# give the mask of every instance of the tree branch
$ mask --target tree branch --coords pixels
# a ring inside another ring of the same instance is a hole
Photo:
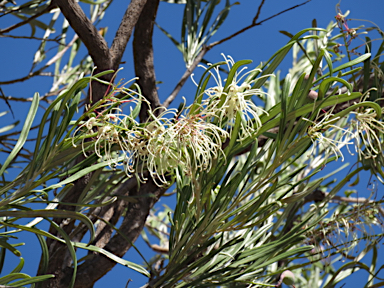
[[[48,75],[43,75],[43,71],[53,64],[57,62],[58,59],[62,58],[68,49],[72,47],[75,42],[78,38],[78,35],[74,35],[73,39],[60,51],[47,62],[44,66],[37,70],[33,72],[31,72],[27,75],[21,78],[5,81],[0,82],[0,85],[5,85],[12,84],[25,81],[33,77],[38,76],[54,76],[50,73],[45,73]]]
[[[265,0],[262,0],[258,8],[258,9],[257,13],[252,22],[252,23],[256,23],[256,22],[258,19],[260,15],[261,11],[262,8],[265,3]]]
[[[258,26],[265,22],[274,18],[284,13],[304,5],[312,0],[308,0],[300,4],[296,5],[284,10],[258,22],[252,22],[252,24],[248,26],[247,26],[240,30],[227,37],[220,40],[212,43],[209,45],[207,45],[211,48],[229,40],[242,33],[256,26]],[[257,20],[256,16],[255,18],[255,19]]]
[[[121,200],[115,202],[111,205],[102,207],[100,212],[96,213],[97,217],[109,222],[110,224],[115,225],[128,206],[128,202]],[[94,241],[94,245],[98,247],[104,248],[110,241],[113,230],[110,226],[103,222],[98,225],[96,232],[96,237]],[[114,191],[113,196],[128,196],[133,189],[137,189],[137,178],[131,178],[123,184],[119,185],[115,192]]]
[[[137,82],[141,89],[143,95],[150,103],[153,110],[157,109],[161,105],[158,96],[156,84],[156,80],[154,67],[153,50],[152,40],[153,32],[153,28],[159,3],[159,0],[148,0],[143,11],[138,20],[134,34],[133,49],[135,72],[137,77],[139,78]],[[144,101],[140,113],[140,119],[142,123],[148,118],[147,111],[149,107]]]
[[[187,69],[177,84],[172,92],[168,97],[163,103],[162,106],[166,107],[166,108],[171,104],[178,94],[185,83],[189,78],[194,70],[197,66],[202,60],[204,56],[211,48],[207,47],[209,46],[204,46],[201,51],[190,66]]]
[[[73,0],[55,0],[60,9],[67,20],[76,33],[82,41],[86,47],[90,56],[91,56],[94,63],[98,68],[106,70],[111,68],[110,55],[109,51],[108,46],[104,38],[99,34],[97,29],[87,17],[81,8],[78,3]]]
[[[125,13],[122,20],[120,25],[117,31],[110,50],[110,54],[112,55],[112,64],[115,69],[119,66],[121,60],[127,44],[129,40],[133,30],[138,20],[147,1],[148,0],[132,0]],[[147,5],[145,9],[151,8],[151,5]],[[155,10],[157,12],[157,5]]]
[[[94,73],[98,73],[111,69],[116,71],[118,68],[126,46],[135,25],[147,0],[132,0],[127,9],[112,44],[111,49],[109,49],[105,40],[98,32],[96,28],[87,17],[79,5],[73,0],[56,0],[57,4],[72,28],[73,28],[87,48],[88,52],[97,68]],[[88,100],[96,102],[103,98],[109,86],[108,86],[94,80],[91,84],[92,90],[92,95],[89,95]],[[111,74],[102,76],[101,79],[108,82],[113,80],[113,75]]]
[[[56,4],[53,2],[46,7],[46,8],[27,19],[2,30],[0,30],[0,34],[8,33],[9,32],[17,28],[29,23],[31,21],[46,13],[50,12],[52,9],[56,7]],[[12,12],[14,12],[13,10]]]
[[[133,0],[127,9],[112,45],[111,50],[109,50],[107,44],[102,36],[98,32],[96,28],[86,16],[79,5],[73,0],[55,0],[59,7],[71,26],[85,45],[97,68],[96,73],[110,69],[117,70],[126,46],[135,25],[147,0]],[[131,242],[127,242],[123,237],[117,235],[112,238],[117,245],[112,248],[109,245],[109,250],[116,253],[116,255],[123,256],[139,235],[143,227],[150,209],[157,200],[157,198],[142,197],[139,201],[141,203],[129,205],[126,218],[123,222],[126,228],[120,230],[130,232],[128,236],[132,238]],[[47,239],[47,244],[51,253],[50,258],[49,273],[53,273],[57,278],[43,282],[43,287],[67,287],[72,275],[71,260],[65,246],[58,242]],[[93,283],[108,272],[117,263],[103,256],[95,255],[96,262],[104,263],[106,265],[98,265],[99,269],[95,269],[95,264],[91,258],[85,261],[82,266],[87,271],[78,278],[80,282],[76,283],[76,287],[92,287]],[[75,182],[73,187],[64,198],[62,202],[73,203],[77,203],[79,197],[84,191],[92,174],[89,174]],[[90,96],[95,101],[100,100],[105,94],[109,86],[95,81],[91,83]],[[53,221],[59,224],[68,235],[75,230],[74,221],[67,223],[61,219],[54,219]],[[140,190],[141,194],[148,194],[148,191],[159,191],[158,196],[164,191],[152,183],[148,183],[141,186]],[[103,236],[109,235],[107,230],[102,229],[99,233],[98,245],[104,246],[110,239],[106,239]],[[58,209],[73,210],[75,206],[69,205],[59,205]],[[102,80],[113,81],[113,74],[103,76]],[[54,234],[53,227],[49,230]],[[107,208],[103,213],[108,213]],[[80,162],[82,157],[76,162]],[[76,238],[76,234],[71,236]]]
[[[345,197],[337,195],[334,195],[329,201],[342,203],[363,204],[376,204],[379,202],[374,200],[370,200],[364,197]],[[326,192],[322,192],[322,191],[317,189],[308,195],[304,198],[304,202],[305,204],[311,202],[319,202],[323,201],[327,196],[328,198],[330,193]],[[379,212],[382,218],[383,216],[384,218],[384,208],[381,206],[377,206]]]
[[[140,234],[144,226],[150,210],[167,188],[157,186],[152,180],[148,180],[148,182],[141,186],[139,190],[137,190],[137,186],[128,192],[129,196],[137,197],[137,203],[128,203],[127,212],[119,229],[119,233],[116,233],[104,248],[108,251],[120,257],[122,257],[130,248]],[[75,284],[75,288],[91,288],[95,282],[102,277],[116,265],[116,262],[100,254],[93,254],[82,264],[78,267],[77,280]],[[73,271],[71,267],[66,267],[63,271],[63,275],[60,276],[61,281],[60,283],[56,282],[53,286],[48,286],[53,288],[60,287],[68,287],[69,282]],[[149,197],[143,196],[150,190],[155,197]],[[124,191],[126,183],[124,183],[118,190]]]
[[[54,42],[58,45],[61,46],[63,46],[66,45],[60,42],[61,38],[55,37],[54,39],[50,39],[38,37],[30,36],[25,36],[7,35],[0,35],[0,38],[4,38],[21,39],[36,40],[48,42]]]

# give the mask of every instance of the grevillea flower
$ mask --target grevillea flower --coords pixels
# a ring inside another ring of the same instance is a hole
[[[187,114],[174,118],[167,118],[161,117],[151,123],[150,134],[147,145],[148,153],[147,166],[149,172],[154,180],[158,179],[163,184],[167,183],[166,175],[179,167],[182,169],[185,174],[191,175],[192,171],[203,170],[210,170],[213,159],[217,158],[222,151],[222,141],[229,136],[227,132],[215,125],[204,120],[204,116],[200,115],[191,115]]]
[[[112,169],[118,166],[124,165],[119,156],[125,155],[126,158],[130,158],[131,150],[126,140],[130,126],[138,126],[138,124],[133,118],[122,113],[122,110],[115,105],[127,102],[138,103],[138,99],[118,101],[120,100],[103,99],[97,107],[96,113],[91,113],[93,114],[88,120],[83,123],[75,130],[74,135],[80,136],[82,139],[82,146],[84,155],[87,156],[84,145],[85,139],[89,138],[94,140],[94,150],[97,156],[107,162]],[[77,137],[72,138],[73,145],[76,146],[74,142]],[[84,132],[81,135],[80,132]],[[100,113],[99,111],[103,109]]]
[[[77,137],[74,136],[78,135],[83,129],[82,142],[82,150],[85,157],[87,156],[85,152],[84,144],[84,140],[88,137],[92,137],[93,134],[95,134],[95,131],[93,131],[93,128],[97,126],[97,121],[96,117],[91,116],[87,121],[82,124],[74,131],[74,135],[72,138],[72,144],[74,147],[78,147],[77,146],[75,143],[75,141]]]
[[[242,68],[239,72],[236,72],[231,83],[230,82],[228,92],[224,92],[225,80],[222,80],[218,65],[212,69],[214,69],[215,73],[209,71],[217,85],[206,90],[205,93],[208,97],[202,101],[202,104],[209,113],[213,113],[219,120],[219,126],[231,130],[236,120],[237,112],[240,112],[241,118],[241,129],[239,139],[242,139],[250,136],[262,126],[259,115],[266,112],[255,104],[250,98],[254,95],[266,94],[259,89],[251,89],[251,85],[253,81],[240,83],[245,76],[255,71],[260,71],[259,69],[255,69],[241,75],[242,73],[247,67]],[[232,57],[226,57],[222,54],[230,71],[235,63]],[[208,69],[201,65],[200,66],[206,69]],[[223,102],[223,95],[225,95]]]
[[[109,166],[114,168],[117,166],[124,165],[118,159],[119,154],[122,153],[126,155],[130,155],[130,147],[125,139],[126,132],[129,131],[128,126],[130,123],[134,123],[134,125],[138,125],[135,120],[128,116],[120,113],[120,109],[114,108],[114,113],[110,113],[103,115],[99,115],[99,117],[92,117],[77,128],[76,133],[83,128],[85,128],[88,135],[95,140],[94,145],[94,149],[97,156],[101,159],[103,159],[109,162]],[[86,155],[84,149],[84,141],[82,142],[84,155]],[[116,149],[112,147],[115,146],[117,145]]]
[[[311,153],[311,155],[318,145],[321,145],[326,152],[326,154],[333,153],[336,157],[336,161],[340,155],[344,162],[344,157],[342,151],[341,153],[341,148],[347,145],[354,144],[348,141],[354,137],[353,133],[337,125],[333,125],[341,118],[339,117],[333,117],[334,115],[332,113],[333,109],[332,109],[326,113],[321,115],[322,119],[317,122],[318,118],[314,121],[304,118],[302,119],[313,124],[308,128],[307,133],[312,140],[313,146]]]
[[[382,152],[381,142],[376,132],[384,133],[384,123],[378,120],[377,119],[377,115],[374,109],[369,108],[361,112],[351,112],[355,114],[356,120],[352,120],[351,128],[354,128],[354,135],[356,143],[356,150],[359,154],[359,157],[367,159],[370,158],[375,158],[378,154]],[[365,146],[364,151],[360,146]]]
[[[237,116],[241,117],[241,124],[238,139],[249,137],[262,125],[258,115],[266,112],[252,102],[251,96],[263,93],[260,89],[251,89],[251,82],[241,82],[244,77],[255,70],[246,73],[242,73],[245,68],[235,72],[232,82],[227,85],[228,89],[224,90],[224,82],[221,78],[218,67],[214,67],[215,73],[210,72],[216,81],[217,86],[208,89],[204,92],[209,97],[201,102],[185,109],[183,114],[179,114],[176,110],[161,108],[161,112],[153,111],[148,109],[149,117],[146,123],[139,124],[130,116],[124,115],[118,105],[128,102],[135,104],[145,100],[150,108],[150,104],[143,97],[136,92],[122,87],[113,86],[110,93],[97,107],[96,115],[80,125],[74,133],[85,132],[84,137],[93,139],[95,153],[112,167],[123,165],[128,176],[138,175],[140,180],[145,181],[148,173],[158,186],[168,185],[170,176],[175,175],[176,168],[180,170],[186,175],[193,176],[197,171],[210,170],[215,160],[219,157],[225,157],[222,147],[225,140],[229,138]],[[130,100],[120,100],[112,96],[117,92],[131,95]],[[230,56],[224,57],[229,69],[233,68],[235,62]],[[199,109],[195,109],[198,104]],[[124,161],[121,161],[123,155]]]
[[[285,270],[280,276],[280,277],[279,281],[275,287],[280,287],[282,283],[287,284],[285,285],[291,286],[295,288],[295,286],[293,285],[295,282],[295,275],[289,270]]]

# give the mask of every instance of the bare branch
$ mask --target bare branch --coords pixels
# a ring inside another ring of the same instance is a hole
[[[148,0],[142,13],[139,18],[135,28],[133,45],[134,63],[136,76],[139,78],[137,82],[142,90],[142,93],[150,103],[154,111],[157,108],[161,105],[158,96],[156,84],[156,80],[154,67],[153,50],[152,39],[153,31],[159,0]],[[140,113],[140,119],[143,123],[148,117],[147,112],[149,108],[147,104],[143,102]]]
[[[252,23],[256,23],[256,22],[258,19],[260,15],[261,11],[262,8],[265,3],[265,0],[262,0],[262,1],[259,6],[258,9],[257,13],[252,22]]]
[[[6,38],[21,39],[36,40],[50,42],[54,42],[58,44],[59,45],[63,46],[66,44],[60,43],[61,38],[57,38],[51,39],[44,38],[31,36],[25,36],[7,35],[0,35],[0,38]]]
[[[29,74],[25,76],[20,78],[7,81],[2,81],[1,80],[0,85],[5,85],[12,84],[20,82],[23,82],[33,77],[38,76],[54,76],[50,73],[42,73],[43,68],[45,69],[47,67],[44,67],[42,68],[37,71],[30,73]]]
[[[307,0],[307,1],[300,4],[298,4],[282,11],[267,18],[257,23],[257,25],[260,25],[265,22],[282,14],[289,11],[304,5],[312,0]]]
[[[185,72],[168,98],[164,101],[163,106],[168,107],[176,97],[179,92],[186,81],[203,58],[206,53],[211,49],[216,46],[231,39],[240,34],[256,26],[258,26],[265,22],[282,14],[288,11],[292,10],[305,4],[312,0],[307,0],[307,1],[289,8],[282,11],[257,23],[255,22],[258,18],[261,10],[262,5],[264,4],[264,0],[263,0],[259,7],[258,11],[254,19],[252,24],[247,26],[236,32],[227,37],[203,47],[198,56],[194,60],[192,64]]]
[[[334,197],[333,195],[332,201],[337,201],[349,203],[361,203],[359,204],[366,203],[376,203],[376,201],[368,200],[367,198],[361,197],[346,197],[335,195]],[[326,198],[329,193],[324,193]]]
[[[27,19],[2,30],[0,30],[0,34],[4,34],[9,32],[28,23],[33,20],[44,14],[49,12],[56,7],[56,5],[53,1],[51,4],[46,7],[46,8]]]
[[[58,95],[61,91],[62,91],[67,87],[63,87],[59,89],[51,92],[49,92],[39,97],[40,101],[39,99],[40,102],[43,101],[47,103],[48,103],[52,102],[47,98]],[[7,101],[7,100],[11,101],[20,102],[31,102],[33,101],[33,97],[27,97],[29,98],[21,97],[17,97],[1,95],[3,96],[1,98]]]
[[[135,188],[129,191],[129,196],[136,196],[138,200],[137,203],[128,203],[128,208],[125,217],[119,230],[119,233],[115,234],[104,249],[120,257],[121,257],[131,248],[132,244],[140,234],[144,226],[150,210],[167,188],[159,187],[150,179],[148,182],[141,186],[139,190]],[[75,288],[90,288],[96,281],[102,277],[116,265],[116,262],[100,254],[93,254],[82,264],[78,268]],[[52,283],[48,287],[56,288],[63,287],[68,287],[69,282],[73,271],[70,267],[63,269],[61,265],[55,272],[59,279],[55,279],[44,281]],[[155,197],[150,197],[140,196],[148,194],[149,190]],[[126,188],[125,182],[120,188],[122,192]]]
[[[103,37],[99,34],[97,29],[87,17],[79,5],[75,0],[56,0],[56,2],[59,7],[72,28],[77,34],[87,48],[88,52],[97,68],[95,74],[106,70],[113,69],[111,61],[111,57],[107,43]],[[90,102],[92,98],[96,102],[104,96],[105,92],[109,87],[96,81],[94,81],[90,84],[93,91],[92,95],[89,95],[87,99]],[[102,77],[102,80],[111,81],[113,75],[109,74]]]
[[[15,117],[15,116],[11,106],[1,87],[0,88],[0,95],[2,96],[0,96],[6,103],[6,104],[9,108],[14,119]]]
[[[102,218],[103,222],[98,225],[96,232],[96,237],[94,241],[94,245],[98,247],[104,248],[109,242],[113,231],[110,225],[106,224],[107,220],[110,224],[115,225],[120,218],[122,214],[126,209],[129,203],[125,201],[116,201],[110,206],[105,206],[101,208],[99,214],[98,212],[96,218]],[[137,178],[131,178],[123,184],[119,185],[115,192],[114,191],[113,196],[128,196],[132,190],[136,189],[137,183]]]
[[[364,197],[346,197],[335,195],[329,200],[333,202],[337,202],[341,203],[342,202],[346,203],[359,204],[374,204],[381,203],[375,200],[370,200]],[[327,196],[328,198],[330,193],[326,192],[323,192],[319,190],[315,190],[315,191],[306,196],[304,201],[305,203],[314,202],[318,202],[323,201]],[[384,208],[381,206],[377,207],[381,216],[384,217]]]
[[[125,13],[122,20],[120,25],[117,31],[110,50],[110,54],[112,55],[112,64],[116,69],[119,65],[133,30],[140,16],[145,4],[146,4],[147,0],[132,0]],[[150,5],[145,8],[150,8]]]
[[[254,22],[250,25],[245,27],[242,29],[223,39],[212,43],[209,45],[207,45],[211,48],[229,40],[242,33],[256,26],[258,26],[265,22],[274,18],[284,13],[304,5],[312,0],[307,0],[307,1],[300,4],[296,5],[284,10],[265,19],[259,22]]]
[[[374,200],[370,200],[366,198],[362,197],[345,197],[336,195],[330,200],[333,201],[349,203],[363,204],[366,203],[373,204],[377,204],[378,202]],[[384,217],[384,208],[381,206],[379,206],[377,207],[381,216]],[[325,197],[326,196],[330,193],[325,193]]]
[[[198,55],[194,60],[192,64],[187,69],[179,81],[170,95],[164,102],[161,106],[167,107],[171,104],[176,97],[179,92],[194,70],[197,66],[202,60],[204,56],[211,48],[207,46],[204,46]]]
[[[68,21],[71,27],[73,28],[87,48],[88,52],[97,68],[94,73],[102,72],[110,69],[117,70],[126,46],[135,25],[146,2],[146,0],[133,0],[129,5],[114,39],[111,49],[109,49],[107,44],[103,37],[98,32],[96,28],[84,13],[79,5],[73,0],[56,0],[57,4]],[[109,86],[95,81],[91,82],[92,91],[92,95],[89,94],[88,101],[98,101],[104,96]],[[102,80],[107,81],[113,81],[113,74],[109,74],[101,77]]]
[[[56,0],[56,2],[65,17],[68,21],[70,25],[74,30],[87,48],[89,54],[92,58],[96,66],[102,69],[106,70],[111,68],[110,55],[109,51],[108,46],[104,38],[99,34],[97,29],[87,17],[79,5],[75,0]]]
[[[68,44],[68,45],[59,52],[48,61],[43,67],[38,70],[34,72],[30,72],[28,75],[21,78],[16,79],[7,81],[4,81],[0,82],[0,85],[4,85],[16,83],[25,81],[33,77],[38,76],[54,76],[50,73],[43,74],[43,71],[53,64],[64,55],[67,50],[72,47],[75,42],[78,38],[78,35],[74,35],[73,39]]]

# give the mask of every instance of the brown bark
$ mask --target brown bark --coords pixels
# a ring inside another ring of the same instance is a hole
[[[143,96],[150,102],[153,110],[155,110],[161,105],[158,97],[156,84],[156,80],[154,66],[153,51],[152,38],[157,9],[159,4],[159,0],[148,0],[144,10],[140,17],[135,29],[134,35],[133,48],[134,59],[136,76],[139,78],[137,82],[141,88]],[[144,103],[140,112],[140,119],[143,123],[148,117],[147,113],[148,105]]]
[[[120,233],[115,234],[112,238],[108,239],[108,244],[103,248],[121,258],[130,248],[140,234],[144,226],[145,222],[150,210],[167,188],[159,188],[153,181],[148,181],[145,185],[141,185],[139,190],[136,186],[123,194],[130,196],[136,196],[138,201],[135,203],[128,203],[126,214],[120,227]],[[88,259],[78,266],[75,288],[91,288],[97,280],[101,278],[114,267],[117,263],[102,255],[96,253],[90,255]],[[60,287],[67,288],[70,282],[73,270],[69,265],[60,269],[54,271],[56,278],[49,281],[45,281],[43,287],[58,288]],[[148,193],[150,190],[154,197],[137,197]],[[122,185],[119,189],[118,195],[124,190],[126,185]],[[121,235],[122,233],[126,238]]]
[[[132,32],[147,1],[143,0],[132,0],[125,13],[110,49],[104,39],[98,32],[96,28],[86,16],[79,5],[73,0],[56,0],[56,3],[74,30],[85,45],[97,68],[95,73],[111,69],[117,70]],[[98,210],[98,217],[105,218],[115,224],[126,208],[128,209],[119,230],[129,239],[129,242],[118,233],[111,238],[111,228],[103,225],[98,229],[95,244],[119,256],[123,256],[140,234],[143,228],[150,209],[166,189],[160,188],[150,181],[138,188],[133,179],[120,186],[114,194],[136,196],[152,193],[156,197],[139,197],[137,203],[126,203],[122,201],[118,201],[107,207]],[[65,245],[48,239],[47,243],[50,252],[49,267],[45,273],[51,273],[55,275],[54,279],[43,282],[41,287],[60,288],[68,287],[73,271],[68,251]],[[94,283],[114,267],[116,263],[108,258],[97,254],[93,254],[78,267],[75,287],[80,288],[93,287]],[[136,43],[151,43],[153,25],[159,1],[155,0],[146,6],[144,16],[140,18],[139,33],[135,35]],[[157,106],[159,102],[157,96],[153,66],[152,44],[150,48],[138,53],[140,59],[150,59],[137,69],[141,76],[143,83],[150,83],[148,87],[152,87],[150,98]],[[67,194],[62,201],[76,204],[92,175],[88,175],[77,181],[72,189]],[[90,96],[93,102],[100,100],[106,93],[108,86],[93,81]],[[66,222],[61,219],[53,219],[68,234],[74,231],[75,226],[73,221]],[[77,235],[71,235],[72,239],[78,241],[84,234],[84,229],[79,229]],[[60,205],[57,209],[75,210],[74,206],[68,205]],[[113,75],[109,74],[102,78],[107,81],[113,81]],[[144,29],[149,22],[151,29]],[[57,234],[54,230],[52,226],[50,232]],[[95,221],[96,217],[92,217]]]
[[[147,0],[132,0],[125,12],[110,49],[109,50],[108,45],[104,38],[99,34],[97,29],[87,17],[77,2],[73,0],[56,0],[56,3],[71,26],[87,48],[88,52],[97,68],[95,74],[108,70],[116,70],[118,69],[127,44],[134,28]],[[89,100],[95,102],[103,98],[109,86],[96,82],[92,82],[92,94]],[[106,81],[113,81],[113,74],[109,74],[100,78]]]

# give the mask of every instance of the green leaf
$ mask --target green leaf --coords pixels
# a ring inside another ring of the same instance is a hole
[[[10,283],[8,284],[13,285],[10,287],[22,287],[22,286],[36,283],[40,282],[53,278],[55,278],[55,275],[51,274],[47,274],[49,275],[43,275],[31,277],[21,280]]]
[[[35,93],[32,101],[31,106],[21,132],[18,140],[11,152],[0,169],[0,176],[2,175],[8,166],[14,159],[22,148],[27,139],[29,132],[36,114],[39,103],[39,94]]]
[[[23,258],[21,257],[20,256],[20,261],[18,265],[12,270],[11,274],[14,273],[19,273],[22,269],[24,266],[24,262],[25,262]]]
[[[72,244],[76,247],[81,248],[98,253],[102,254],[114,261],[135,271],[149,278],[151,276],[149,272],[143,267],[142,266],[129,261],[123,259],[101,248],[92,245],[88,245],[83,243],[76,243],[78,242]]]
[[[371,53],[367,53],[363,55],[356,58],[333,69],[333,73],[335,73],[353,66],[365,61],[367,59],[371,57]],[[330,72],[326,73],[322,76],[318,78],[315,82],[319,82],[320,81],[326,77],[330,76]]]
[[[15,256],[19,257],[21,256],[21,252],[15,248],[14,247],[14,246],[10,244],[4,239],[0,239],[0,246],[12,252]]]
[[[42,217],[47,218],[52,217],[67,218],[76,219],[82,221],[88,228],[91,234],[90,239],[90,243],[92,242],[95,236],[94,226],[91,220],[86,216],[78,212],[62,210],[48,209],[44,209],[42,210],[18,211],[0,211],[0,217],[8,217],[27,218],[31,218]],[[25,226],[20,226],[20,229],[25,229]],[[3,223],[3,225],[8,225],[8,223]]]

